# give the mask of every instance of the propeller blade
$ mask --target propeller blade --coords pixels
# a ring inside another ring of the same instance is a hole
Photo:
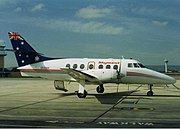
[[[121,73],[121,66],[122,66],[120,62],[119,67],[119,69],[117,69],[117,80],[118,80],[117,84],[120,84],[121,79],[124,77],[124,74]],[[121,60],[121,62],[122,62],[122,61]]]

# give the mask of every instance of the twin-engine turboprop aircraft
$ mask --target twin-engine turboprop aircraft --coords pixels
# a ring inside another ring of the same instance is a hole
[[[118,83],[129,84],[147,84],[150,86],[150,90],[147,93],[147,95],[152,96],[153,94],[152,88],[153,84],[173,84],[177,81],[171,77],[161,73],[145,68],[145,66],[138,61],[131,59],[104,59],[82,58],[51,58],[43,56],[39,53],[34,50],[26,41],[22,36],[15,32],[9,32],[9,37],[12,44],[19,67],[20,73],[21,71],[22,76],[35,76],[44,78],[53,79],[54,81],[54,85],[56,89],[61,90],[68,91],[65,87],[64,82],[79,82],[79,89],[77,94],[79,98],[85,98],[87,94],[85,87],[86,84],[93,84],[98,85],[97,89],[96,89],[98,93],[103,93],[104,89],[103,84],[108,83],[113,83],[120,84]]]

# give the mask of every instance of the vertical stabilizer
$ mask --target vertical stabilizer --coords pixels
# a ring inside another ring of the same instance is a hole
[[[16,32],[9,32],[8,35],[9,33],[9,38],[11,42],[13,49],[14,50],[18,65],[20,66],[18,67],[24,66],[30,64],[31,64],[47,60],[55,59],[53,58],[51,58],[43,56],[37,52],[27,43],[25,39]]]

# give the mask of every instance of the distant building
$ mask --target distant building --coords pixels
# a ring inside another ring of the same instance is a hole
[[[2,75],[5,74],[4,71],[5,73],[4,68],[4,58],[7,54],[5,52],[5,45],[1,44],[0,45],[0,76],[4,76]]]

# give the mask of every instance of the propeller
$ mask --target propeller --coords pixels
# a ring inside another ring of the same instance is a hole
[[[116,72],[117,74],[117,85],[118,83],[117,87],[117,91],[118,93],[118,88],[121,80],[124,76],[125,75],[121,73],[121,62],[119,65],[119,70],[118,68]]]
[[[121,72],[119,67],[119,70],[117,69],[116,73],[117,72],[117,80],[119,80],[117,81],[117,84],[120,84],[120,79],[121,79],[121,77],[120,74],[122,74],[120,73]],[[120,66],[119,66],[120,67]]]
[[[125,75],[121,73],[121,66],[122,66],[120,62],[119,66],[119,70],[118,68],[116,72],[117,72],[117,81],[118,79],[117,84],[120,84],[121,79],[125,76]],[[122,61],[123,61],[123,60],[122,59]]]
[[[116,73],[117,71],[117,92],[118,92],[120,81],[120,64],[119,66],[119,70],[117,69]]]

